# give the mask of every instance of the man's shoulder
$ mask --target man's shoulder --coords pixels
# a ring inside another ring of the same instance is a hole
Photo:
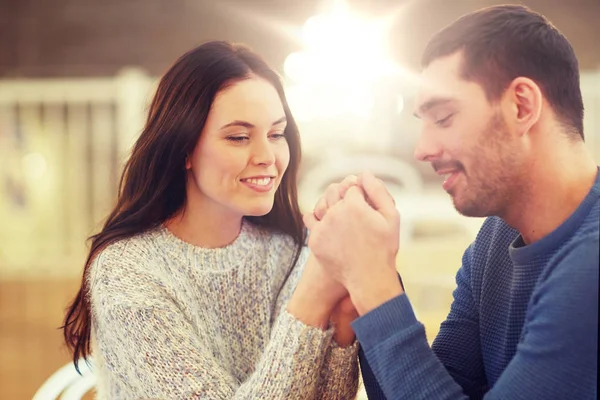
[[[600,230],[600,197],[594,203],[589,210],[576,234],[581,237],[591,235],[595,235],[595,237],[598,237]]]
[[[572,268],[572,264],[580,265],[579,269],[588,269],[597,271],[600,264],[600,239],[598,230],[594,231],[577,234],[569,243],[561,248],[551,260],[551,264],[564,264],[570,271]]]

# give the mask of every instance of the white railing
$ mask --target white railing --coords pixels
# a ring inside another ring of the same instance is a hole
[[[153,89],[155,79],[136,69],[127,69],[115,77],[83,79],[13,80],[0,81],[0,275],[25,272],[28,268],[32,270],[63,273],[71,268],[80,271],[85,249],[84,240],[98,227],[115,198],[120,170],[132,144],[139,133],[144,121],[144,110]]]

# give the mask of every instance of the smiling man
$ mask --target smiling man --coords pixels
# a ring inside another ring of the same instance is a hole
[[[415,153],[417,159],[430,163],[437,173],[446,177],[443,185],[458,211],[466,216],[488,217],[474,242],[466,249],[457,276],[452,306],[431,349],[427,342],[423,325],[416,320],[410,303],[395,275],[400,220],[393,201],[381,182],[367,173],[335,203],[304,218],[311,231],[309,247],[329,273],[346,287],[360,316],[352,325],[362,346],[364,383],[371,398],[406,399],[597,399],[599,229],[600,219],[600,180],[596,163],[584,145],[582,100],[580,91],[578,63],[570,43],[542,16],[522,6],[495,6],[464,16],[432,38],[423,57],[422,87],[414,114],[424,122]]]

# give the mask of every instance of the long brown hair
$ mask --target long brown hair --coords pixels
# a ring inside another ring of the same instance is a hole
[[[253,223],[287,234],[292,237],[297,247],[292,265],[296,263],[306,239],[306,234],[297,200],[297,174],[301,156],[299,132],[288,106],[280,78],[261,58],[246,47],[225,42],[208,42],[190,51],[179,58],[161,79],[150,107],[146,124],[133,148],[131,156],[127,162],[120,180],[117,204],[108,217],[101,231],[90,237],[91,248],[85,263],[80,289],[67,310],[63,327],[65,342],[72,352],[75,366],[80,358],[87,358],[91,352],[91,313],[88,295],[88,275],[91,262],[100,251],[110,244],[159,226],[184,206],[186,195],[186,180],[185,159],[194,149],[205,124],[215,96],[228,85],[255,75],[268,80],[276,89],[281,99],[287,120],[285,135],[289,146],[290,161],[276,194],[272,210],[264,216],[245,218]]]

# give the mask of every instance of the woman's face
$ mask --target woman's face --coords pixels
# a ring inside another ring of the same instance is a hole
[[[275,194],[289,163],[290,155],[288,144],[284,132],[286,125],[285,112],[278,93],[271,83],[259,77],[254,77],[239,81],[218,93],[213,103],[204,128],[196,146],[185,164],[188,172],[187,187],[187,205],[205,210],[215,217],[221,216],[226,217],[261,216],[267,214],[273,207]]]

